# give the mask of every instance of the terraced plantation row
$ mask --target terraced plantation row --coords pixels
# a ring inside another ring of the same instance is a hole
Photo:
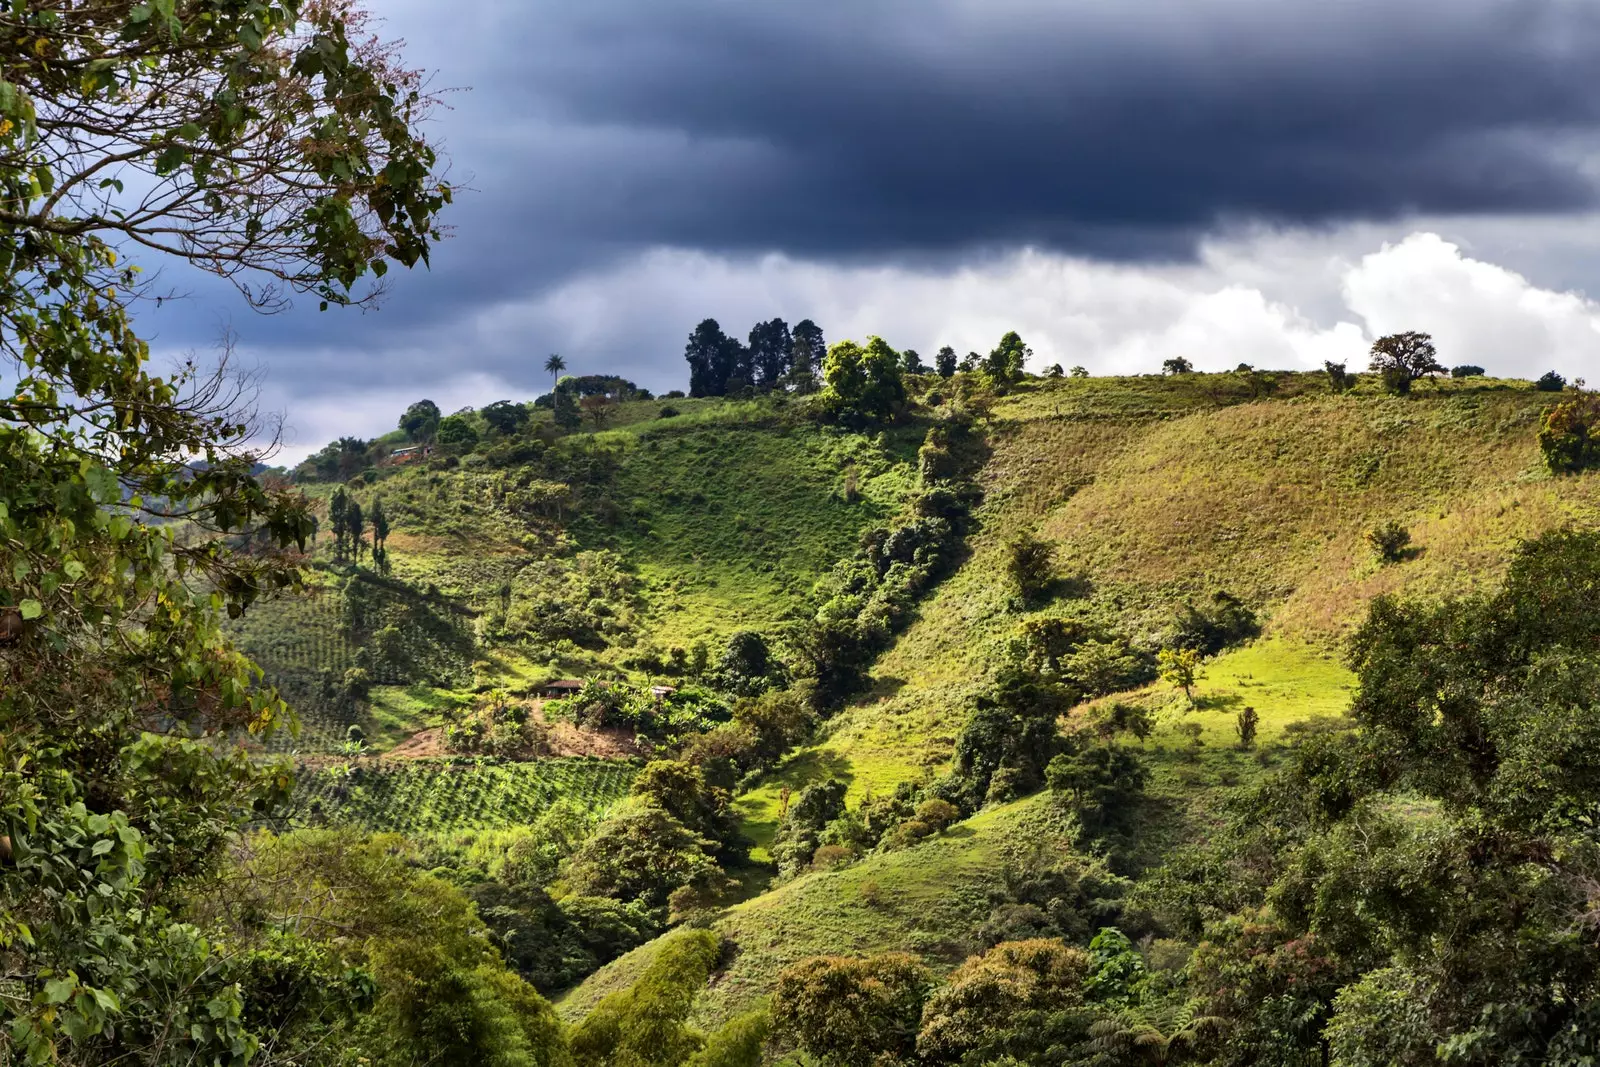
[[[302,770],[296,786],[295,808],[303,820],[350,824],[377,831],[428,832],[472,828],[492,828],[531,823],[556,799],[568,799],[598,813],[626,796],[638,768],[631,762],[584,757],[548,759],[524,763],[503,763],[490,760],[454,759],[404,761],[368,760]]]

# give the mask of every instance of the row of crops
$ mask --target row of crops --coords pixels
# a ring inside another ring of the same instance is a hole
[[[361,708],[344,686],[346,671],[362,666],[373,683],[399,685],[422,683],[452,687],[470,684],[474,645],[467,617],[420,595],[408,596],[400,584],[357,579],[348,592],[332,585],[316,586],[302,594],[261,601],[229,627],[236,645],[263,668],[266,684],[276,687],[297,714],[299,733],[280,731],[266,742],[272,753],[333,753],[343,746],[352,723],[368,727]]]
[[[586,758],[555,758],[521,763],[460,759],[422,760],[358,760],[330,767],[301,769],[294,797],[295,819],[308,824],[323,822],[354,825],[375,831],[422,832],[501,827],[530,823],[556,799],[568,799],[599,813],[626,795],[638,769],[632,762]]]

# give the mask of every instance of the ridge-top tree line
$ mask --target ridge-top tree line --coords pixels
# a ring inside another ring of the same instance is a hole
[[[809,318],[791,328],[781,317],[757,323],[750,331],[747,344],[725,333],[716,319],[707,318],[694,328],[685,347],[685,359],[690,369],[690,397],[706,397],[780,391],[806,395],[821,389],[832,350],[825,344],[823,330]],[[929,366],[914,348],[896,352],[889,348],[896,373],[903,375],[935,374],[948,379],[959,371],[983,370],[996,382],[1013,383],[1023,377],[1025,360],[1033,354],[1015,331],[1010,331],[987,357],[973,351],[960,358],[949,345],[941,348]],[[1074,377],[1087,375],[1081,368],[1073,368]],[[1052,376],[1061,376],[1059,366],[1052,368]]]

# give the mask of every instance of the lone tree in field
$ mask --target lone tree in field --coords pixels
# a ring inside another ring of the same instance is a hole
[[[1259,728],[1260,716],[1257,710],[1252,706],[1245,706],[1238,713],[1236,717],[1236,731],[1239,738],[1239,748],[1246,750],[1251,749],[1255,743]]]
[[[174,259],[230,281],[253,307],[275,309],[302,293],[323,306],[373,303],[389,266],[425,263],[450,191],[436,174],[436,154],[416,128],[432,103],[418,76],[397,67],[392,49],[368,37],[353,4],[278,0],[34,0],[0,7],[0,249],[0,501],[0,604],[15,608],[22,630],[0,654],[0,809],[10,861],[0,865],[0,939],[6,944],[0,1044],[8,1061],[39,1063],[218,1063],[306,1061],[322,1055],[342,992],[320,981],[325,959],[292,937],[272,942],[271,978],[250,964],[250,935],[214,937],[192,891],[224,869],[239,830],[278,809],[291,782],[286,770],[229,749],[228,738],[265,732],[288,713],[221,633],[220,609],[237,616],[264,594],[296,584],[313,517],[305,497],[254,476],[261,455],[246,393],[234,378],[187,365],[169,379],[153,376],[131,309],[158,284],[137,269]],[[440,986],[472,978],[471,963],[428,972]],[[301,1022],[275,1014],[274,1003],[312,1004]],[[455,1050],[445,1057],[487,1058],[484,1050]]]
[[[1169,375],[1177,375],[1193,373],[1194,368],[1192,362],[1184,357],[1175,357],[1163,361],[1163,373]]]
[[[1192,700],[1192,689],[1196,682],[1201,655],[1193,649],[1162,649],[1158,656],[1159,673],[1162,679],[1182,690],[1186,700]]]
[[[1437,358],[1437,351],[1429,334],[1411,331],[1382,337],[1372,344],[1369,370],[1379,374],[1390,392],[1400,394],[1408,393],[1412,382],[1427,376],[1446,373],[1445,369]]]
[[[1052,582],[1055,549],[1053,545],[1028,533],[1024,533],[1010,540],[1006,547],[1006,571],[1020,606],[1027,607],[1036,602]]]

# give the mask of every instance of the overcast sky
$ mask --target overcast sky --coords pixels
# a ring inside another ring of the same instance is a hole
[[[426,395],[448,410],[547,390],[543,359],[559,351],[573,373],[618,373],[658,391],[686,385],[683,340],[708,315],[742,336],[758,318],[816,319],[830,341],[879,333],[898,348],[987,350],[1007,328],[1021,330],[1041,366],[1057,361],[1103,373],[1151,371],[1176,354],[1203,368],[1319,366],[1325,358],[1361,365],[1373,336],[1405,328],[1432,331],[1445,361],[1530,377],[1550,368],[1600,381],[1600,247],[1600,7],[1586,0],[643,0],[372,0],[388,32],[451,93],[435,128],[466,191],[447,220],[455,231],[427,269],[398,280],[381,310],[255,316],[223,287],[204,283],[143,319],[162,353],[205,348],[226,325],[266,373],[266,402],[288,416],[290,460],[344,432],[368,436],[390,429],[404,404]]]

